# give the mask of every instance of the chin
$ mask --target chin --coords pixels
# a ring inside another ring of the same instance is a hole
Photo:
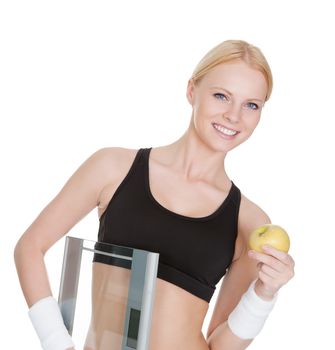
[[[236,139],[235,142],[218,142],[212,147],[215,151],[220,152],[227,153],[236,148],[240,145],[244,143],[245,140],[238,140],[238,143]]]
[[[231,147],[226,146],[221,144],[209,144],[207,145],[212,151],[221,153],[226,154],[237,146]]]

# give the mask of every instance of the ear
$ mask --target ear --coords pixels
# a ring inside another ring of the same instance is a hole
[[[194,99],[194,88],[195,88],[193,79],[191,79],[193,78],[189,79],[187,87],[186,96],[190,104],[193,105]]]

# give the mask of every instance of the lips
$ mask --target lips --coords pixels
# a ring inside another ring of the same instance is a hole
[[[226,127],[220,124],[216,123],[212,123],[213,127],[222,134],[226,136],[228,136],[232,137],[238,134],[239,132],[239,131],[232,129]]]

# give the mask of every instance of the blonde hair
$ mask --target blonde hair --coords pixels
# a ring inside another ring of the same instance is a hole
[[[195,68],[191,77],[195,84],[200,81],[202,77],[208,73],[212,69],[219,64],[226,63],[237,60],[242,60],[252,68],[261,72],[265,78],[267,83],[268,89],[266,97],[266,102],[270,97],[273,86],[273,79],[270,67],[265,57],[259,48],[241,40],[226,40],[213,48],[203,57]]]

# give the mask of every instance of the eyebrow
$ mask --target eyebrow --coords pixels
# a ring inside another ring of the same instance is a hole
[[[214,90],[214,89],[217,90],[217,89],[220,90],[227,92],[228,94],[233,96],[233,95],[230,91],[226,89],[221,87],[214,86],[209,89]],[[248,100],[252,100],[261,102],[261,103],[265,102],[261,99],[257,98],[248,98]]]

